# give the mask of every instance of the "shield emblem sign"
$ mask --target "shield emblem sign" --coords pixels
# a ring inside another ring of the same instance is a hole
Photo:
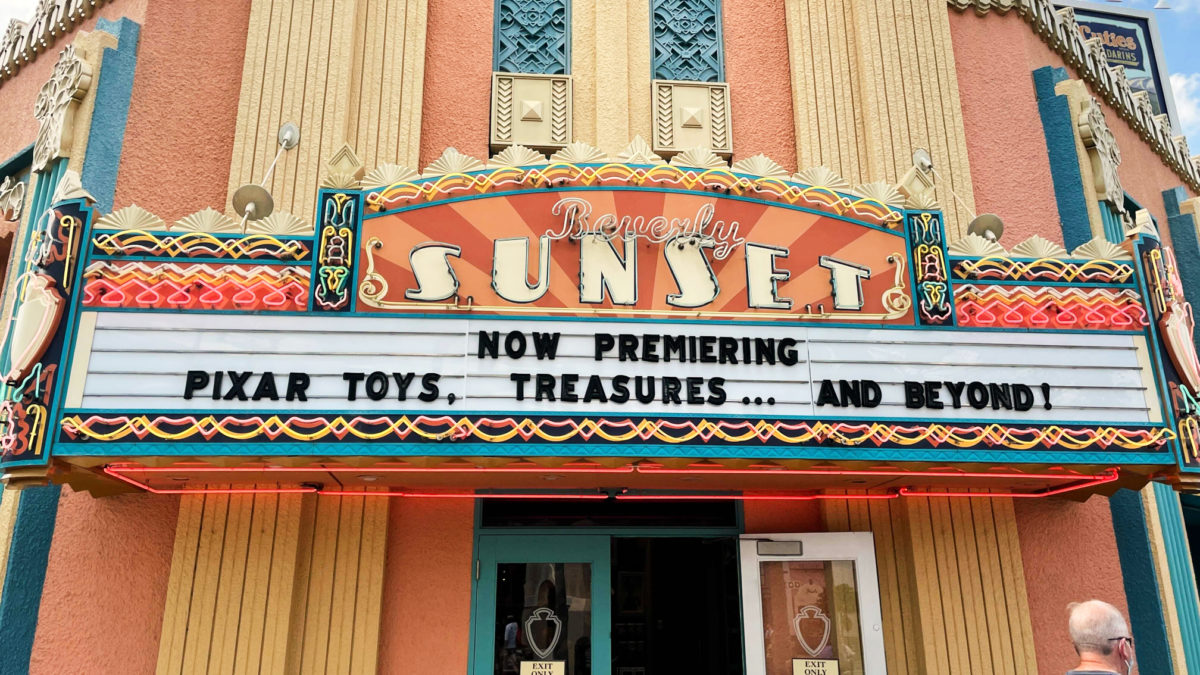
[[[828,644],[831,628],[831,622],[829,618],[820,608],[813,605],[805,605],[794,617],[792,623],[793,631],[801,646],[809,656],[818,657]]]
[[[55,280],[47,275],[33,273],[25,286],[24,299],[15,315],[10,337],[11,353],[11,367],[5,375],[6,382],[16,385],[27,376],[35,364],[39,362],[51,342],[63,312],[63,299],[56,287]]]
[[[525,621],[524,627],[528,642],[535,655],[540,659],[545,660],[551,658],[561,637],[562,622],[551,609],[543,607],[534,610]]]

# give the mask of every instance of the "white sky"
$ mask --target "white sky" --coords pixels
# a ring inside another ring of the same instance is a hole
[[[0,0],[0,31],[6,29],[11,19],[15,18],[27,22],[32,18],[36,4],[35,0]]]

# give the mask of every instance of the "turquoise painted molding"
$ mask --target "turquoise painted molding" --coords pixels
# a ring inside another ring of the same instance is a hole
[[[1164,614],[1149,537],[1145,509],[1140,493],[1126,489],[1120,489],[1109,498],[1113,525],[1121,567],[1123,582],[1133,635],[1135,639],[1138,671],[1145,673],[1169,673],[1177,671],[1173,668]]]
[[[105,49],[102,59],[101,78],[97,88],[96,99],[81,178],[82,183],[96,199],[96,205],[100,214],[112,211],[117,177],[117,169],[121,155],[135,71],[140,31],[139,24],[125,18],[115,21],[100,18],[96,28],[118,37],[118,48]]]
[[[494,51],[493,70],[501,72],[543,74],[570,74],[570,34],[571,16],[569,0],[496,0],[494,19]]]
[[[724,71],[721,8],[721,0],[653,0],[651,13],[652,67],[653,79],[710,82],[724,81]]]
[[[61,486],[54,485],[25,488],[20,494],[3,587],[0,596],[0,634],[3,638],[2,658],[0,658],[0,675],[28,674],[49,551],[53,534]]]
[[[1200,672],[1200,607],[1197,600],[1197,590],[1193,563],[1188,545],[1179,497],[1169,485],[1155,482],[1153,488],[1158,507],[1159,524],[1161,528],[1176,609],[1179,619],[1179,629],[1184,649],[1187,672]]]
[[[1093,239],[1087,208],[1087,198],[1080,169],[1074,134],[1074,121],[1067,97],[1055,94],[1055,85],[1070,78],[1066,69],[1047,66],[1033,71],[1034,87],[1050,162],[1056,201],[1062,226],[1065,247],[1070,251]]]
[[[1106,201],[1101,201],[1099,204],[1100,211],[1102,218],[1105,238],[1110,242],[1118,244],[1124,242],[1124,224],[1119,213]]]
[[[53,537],[60,485],[25,488],[21,493],[0,603],[0,633],[3,637],[3,657],[0,661],[0,675],[28,673],[49,552]],[[111,205],[129,105],[139,29],[138,24],[126,19],[113,22],[100,19],[96,27],[119,37],[117,49],[106,49],[103,57],[87,151],[84,162],[81,180],[99,201]],[[30,221],[50,207],[53,193],[67,166],[67,159],[59,159],[40,177],[30,207]],[[53,391],[61,392],[64,373],[60,373]],[[6,347],[0,363],[7,363],[9,356]],[[57,413],[52,409],[50,419]]]

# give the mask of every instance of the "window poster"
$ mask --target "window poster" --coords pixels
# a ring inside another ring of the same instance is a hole
[[[792,675],[798,666],[806,662],[827,664],[816,672],[836,672],[847,675],[861,674],[863,670],[857,587],[853,561],[763,561],[761,565],[762,603],[767,675]]]
[[[1154,41],[1157,33],[1151,27],[1150,19],[1135,15],[1085,9],[1076,7],[1075,14],[1083,39],[1100,38],[1110,66],[1123,66],[1129,83],[1133,91],[1148,91],[1155,114],[1172,114],[1164,89],[1166,77],[1159,71],[1162,66],[1156,59]]]

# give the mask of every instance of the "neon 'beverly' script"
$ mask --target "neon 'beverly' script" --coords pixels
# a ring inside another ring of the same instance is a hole
[[[660,244],[678,237],[696,237],[714,243],[713,254],[714,259],[725,259],[738,247],[745,243],[745,239],[739,236],[739,223],[735,221],[714,220],[714,207],[710,204],[704,204],[698,209],[694,218],[668,218],[662,215],[656,215],[648,218],[642,215],[619,215],[612,213],[604,213],[593,216],[591,203],[578,197],[565,197],[554,204],[551,214],[563,217],[559,230],[547,230],[546,235],[553,239],[569,239],[578,240],[588,235],[602,235],[609,240],[639,238]]]

